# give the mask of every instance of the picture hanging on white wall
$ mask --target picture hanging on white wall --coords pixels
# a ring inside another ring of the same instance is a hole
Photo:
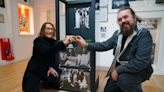
[[[0,23],[4,23],[4,15],[2,14],[0,14]]]
[[[100,10],[100,21],[103,22],[107,22],[108,20],[108,7],[101,7]]]
[[[100,32],[101,38],[106,38],[107,31],[107,27],[106,26],[101,26],[100,29],[101,34]]]
[[[112,0],[112,9],[118,9],[124,6],[129,6],[129,1],[127,0]]]
[[[4,0],[0,0],[0,7],[6,8],[5,7],[5,1]]]
[[[156,36],[158,36],[158,32],[160,32],[160,23],[161,19],[159,18],[143,18],[140,24],[139,22],[138,25],[148,29],[150,32],[153,38],[153,42],[156,42],[157,40]]]
[[[20,4],[18,4],[18,16],[19,30],[20,35],[33,35],[34,34],[33,27],[33,22],[32,17],[33,19],[32,12],[32,8],[28,6]]]

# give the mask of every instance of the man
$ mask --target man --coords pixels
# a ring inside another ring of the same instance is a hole
[[[147,29],[143,28],[137,26],[137,22],[141,20],[136,16],[134,11],[129,7],[123,7],[118,11],[117,16],[117,20],[120,27],[120,30],[115,31],[113,35],[113,36],[106,41],[102,42],[90,43],[89,44],[85,42],[85,41],[82,37],[78,36],[76,37],[76,41],[79,45],[79,46],[83,48],[87,48],[88,50],[101,51],[106,51],[112,49],[114,49],[114,53],[115,57],[113,62],[117,62],[112,64],[116,65],[115,66],[115,68],[111,70],[110,68],[111,73],[109,73],[109,78],[104,89],[104,92],[143,92],[142,89],[141,85],[144,81],[149,79],[153,71],[151,64],[151,58],[152,44],[153,44],[151,35],[149,31]]]

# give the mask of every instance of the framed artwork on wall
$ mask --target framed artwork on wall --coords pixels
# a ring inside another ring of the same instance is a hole
[[[2,14],[0,14],[0,23],[4,23],[4,15]]]
[[[101,7],[100,10],[100,21],[103,22],[107,22],[108,20],[108,7]]]
[[[0,7],[6,8],[5,7],[5,1],[4,0],[0,0]]]
[[[112,9],[118,9],[124,6],[130,6],[129,3],[129,1],[127,0],[112,0]]]
[[[18,4],[18,17],[19,31],[20,35],[33,35],[34,34],[33,27],[32,16],[33,18],[32,13],[32,8],[31,7],[20,4]]]

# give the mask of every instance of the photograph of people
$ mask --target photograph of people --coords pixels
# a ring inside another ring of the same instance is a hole
[[[69,44],[66,49],[65,51],[60,51],[59,54],[60,56],[59,61],[60,59],[59,63],[60,61],[60,66],[70,66],[84,68],[90,68],[90,51],[88,51],[88,50],[84,48],[80,48],[79,46],[73,46],[73,44]]]
[[[90,28],[89,25],[89,7],[85,8],[75,8],[75,25],[74,29],[81,28],[82,27],[90,29],[88,28]]]
[[[90,66],[90,50],[89,52],[86,48],[82,48],[82,50],[80,54],[79,52],[78,59],[78,67],[89,68]]]
[[[112,9],[118,9],[124,6],[129,6],[129,1],[127,0],[112,0]]]
[[[61,76],[61,82],[60,86],[61,84],[60,88],[63,89],[68,89],[74,91],[91,92],[90,91],[90,82],[89,78],[90,78],[89,72],[87,72],[81,69],[66,68],[64,68],[62,73]]]
[[[42,82],[44,86],[44,87],[48,87],[56,89],[59,89],[60,84],[59,86],[60,75],[61,71],[59,67],[59,63],[56,59],[56,55],[58,51],[63,50],[65,50],[67,45],[72,41],[71,36],[68,36],[62,41],[55,40],[55,33],[56,31],[52,23],[48,22],[45,22],[42,26],[40,30],[39,36],[36,38],[35,39],[33,43],[33,45],[34,43],[32,56],[26,68],[23,78],[22,88],[24,92],[40,92],[40,83]]]

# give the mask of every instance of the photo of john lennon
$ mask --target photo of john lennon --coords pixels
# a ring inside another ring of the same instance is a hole
[[[71,89],[72,91],[85,92],[90,92],[90,74],[89,72],[82,69],[65,68],[64,68],[62,69],[63,71],[61,75],[60,80],[61,81],[60,84],[60,88],[62,89],[66,89],[70,90]]]

